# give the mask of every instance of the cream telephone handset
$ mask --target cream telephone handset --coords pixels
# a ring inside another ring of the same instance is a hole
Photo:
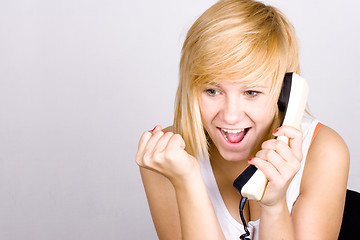
[[[279,111],[283,113],[284,115],[281,125],[285,125],[292,126],[299,129],[307,101],[308,91],[308,85],[304,79],[295,73],[286,73],[284,79],[278,102]],[[265,190],[268,181],[265,177],[264,174],[253,165],[251,165],[234,181],[233,185],[237,191],[242,195],[240,196],[253,200],[261,200]],[[281,140],[288,144],[288,138],[284,136],[279,136],[277,139]]]

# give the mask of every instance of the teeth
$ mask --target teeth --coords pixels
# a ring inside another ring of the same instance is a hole
[[[243,129],[234,130],[228,129],[221,129],[221,131],[225,139],[228,141],[228,139],[226,135],[226,133],[239,133],[245,130]]]
[[[245,130],[243,129],[234,130],[228,129],[221,129],[221,130],[224,134],[225,132],[230,133],[239,133]]]

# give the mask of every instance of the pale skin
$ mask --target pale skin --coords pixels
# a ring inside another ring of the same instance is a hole
[[[234,179],[251,163],[263,172],[269,182],[262,200],[258,202],[249,201],[245,209],[245,217],[247,221],[261,219],[258,239],[337,239],[340,228],[345,198],[349,165],[349,154],[346,145],[340,136],[330,128],[323,126],[315,138],[309,149],[300,188],[300,194],[290,214],[286,204],[286,189],[300,167],[302,139],[301,131],[289,126],[282,126],[273,133],[274,136],[287,136],[290,140],[288,145],[279,140],[271,139],[261,143],[264,134],[268,131],[274,114],[270,103],[270,83],[265,81],[262,85],[249,87],[240,83],[222,82],[216,85],[205,86],[200,96],[200,106],[204,127],[213,141],[210,145],[210,160],[221,195],[231,215],[240,222],[238,207],[240,196],[231,185]],[[159,239],[225,239],[206,191],[197,160],[184,150],[185,144],[180,135],[172,133],[170,128],[164,130],[159,125],[152,131],[145,132],[140,140],[136,160],[139,166],[153,220]],[[226,142],[219,129],[249,129],[243,142],[234,146]],[[257,145],[261,145],[261,151],[253,152]]]

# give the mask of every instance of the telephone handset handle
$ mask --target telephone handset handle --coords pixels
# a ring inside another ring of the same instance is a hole
[[[301,121],[305,110],[308,93],[308,85],[304,79],[295,73],[286,73],[284,79],[278,103],[279,111],[284,113],[283,121],[281,125],[293,126],[294,127],[300,129]],[[252,200],[261,200],[265,190],[268,181],[262,172],[253,165],[251,165],[234,181],[233,185],[235,188],[242,196]],[[288,138],[284,136],[280,136],[276,138],[283,141],[288,145]]]

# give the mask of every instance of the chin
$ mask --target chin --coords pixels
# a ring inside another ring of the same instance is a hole
[[[234,162],[238,162],[248,158],[249,154],[248,152],[244,152],[222,151],[220,150],[219,152],[222,157],[223,158],[227,161]]]

